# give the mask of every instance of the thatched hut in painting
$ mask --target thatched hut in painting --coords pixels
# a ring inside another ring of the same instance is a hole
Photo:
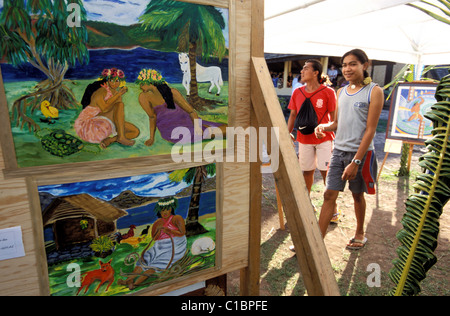
[[[44,227],[51,224],[54,235],[54,239],[57,249],[65,248],[75,244],[88,242],[100,236],[113,234],[117,229],[117,220],[128,213],[104,201],[99,200],[87,194],[80,195],[76,195],[56,198],[53,202],[46,207],[43,213],[43,221]]]

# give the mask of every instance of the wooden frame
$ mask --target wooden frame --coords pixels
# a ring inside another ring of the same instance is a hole
[[[149,147],[143,144],[149,137],[148,124],[149,118],[138,102],[139,93],[139,85],[133,82],[138,78],[140,69],[152,66],[168,78],[169,85],[181,92],[186,99],[187,89],[184,83],[185,79],[182,73],[183,65],[176,52],[167,52],[162,49],[152,48],[141,53],[141,48],[129,50],[118,49],[108,50],[106,57],[102,50],[90,50],[91,64],[70,69],[71,75],[67,78],[76,80],[64,85],[72,88],[77,101],[81,102],[84,90],[74,86],[85,86],[97,80],[104,67],[100,62],[112,56],[110,63],[124,70],[127,76],[126,66],[130,67],[129,75],[126,79],[129,91],[122,98],[125,105],[125,120],[135,125],[139,132],[134,145],[130,147],[115,143],[102,150],[97,144],[98,140],[86,140],[75,126],[77,117],[81,118],[80,109],[70,110],[60,109],[58,118],[52,118],[42,106],[30,113],[31,102],[38,102],[34,98],[26,99],[17,105],[23,94],[28,94],[32,81],[22,88],[22,81],[16,82],[14,78],[8,83],[2,77],[23,78],[16,73],[34,73],[12,68],[6,64],[7,70],[0,71],[0,136],[5,165],[4,173],[6,177],[22,177],[28,175],[44,175],[50,172],[63,173],[68,169],[88,168],[93,164],[103,161],[110,166],[129,164],[137,165],[148,162],[150,156],[156,164],[171,163],[171,150],[180,144],[180,140],[172,141],[158,132],[171,127],[157,120],[157,130],[154,143]],[[204,129],[209,121],[220,120],[222,125],[229,123],[230,100],[233,94],[228,87],[230,80],[222,80],[222,96],[208,96],[208,86],[218,92],[221,87],[216,79],[211,76],[211,85],[198,79],[199,91],[217,105],[199,113]],[[53,138],[56,130],[59,136],[63,130],[63,139],[72,140],[75,144],[68,154],[55,152],[43,143]],[[229,28],[229,1],[184,1],[200,5],[212,5],[221,12],[225,20],[224,34]],[[212,61],[196,61],[211,70],[219,69],[222,75],[230,78],[233,73],[231,63],[225,55],[224,61],[219,63],[219,67],[208,67]],[[224,35],[226,47],[231,52],[230,41],[234,39],[228,30],[228,35]],[[225,141],[213,141],[218,151],[225,146]],[[18,111],[24,111],[23,115],[27,115],[26,119],[19,119]],[[82,80],[76,76],[86,78],[88,69],[92,73],[88,79]],[[35,125],[26,130],[30,120]],[[198,151],[199,146],[192,146],[191,151]],[[135,64],[134,60],[142,60],[140,65]],[[93,26],[89,25],[89,29],[93,29],[100,34]],[[169,115],[170,121],[174,119],[174,115]],[[175,80],[180,80],[183,76],[183,84]],[[168,41],[167,47],[174,46]],[[122,58],[120,54],[130,55]],[[138,57],[142,53],[144,58]],[[100,27],[106,27],[99,23]]]
[[[431,132],[433,128],[432,122],[425,118],[424,115],[436,102],[435,95],[437,84],[431,82],[421,81],[423,82],[402,83],[398,84],[392,98],[386,138],[391,139],[401,140],[408,143],[419,144],[423,145],[426,140],[432,137]]]
[[[188,187],[177,180],[171,180],[172,175],[183,173],[187,170],[158,171],[148,175],[134,174],[124,177],[105,179],[93,179],[83,176],[82,182],[76,179],[65,179],[64,184],[58,178],[46,179],[45,181],[28,179],[28,186],[30,191],[32,212],[35,219],[35,230],[40,241],[38,249],[39,257],[46,258],[40,262],[42,294],[49,295],[87,295],[109,295],[114,295],[147,292],[188,279],[192,276],[207,276],[219,270],[221,266],[222,240],[222,212],[218,207],[222,205],[218,200],[221,196],[217,186],[221,178],[223,165],[193,165],[189,170],[193,172],[210,170],[214,172],[214,177],[199,185],[210,190],[214,187],[214,194],[202,191],[203,203],[200,198],[200,219],[203,207],[216,211],[214,225],[206,229],[215,231],[214,236],[209,233],[198,235],[192,231],[192,227],[186,226],[186,243],[178,247],[185,247],[183,258],[180,260],[181,253],[168,263],[172,265],[184,265],[193,260],[209,264],[203,269],[194,268],[199,272],[192,273],[188,270],[183,275],[176,272],[172,276],[156,273],[152,276],[153,284],[141,287],[131,291],[125,286],[120,286],[117,280],[122,279],[124,274],[133,277],[131,269],[137,263],[134,254],[145,253],[138,250],[149,241],[144,251],[152,250],[154,241],[149,235],[138,234],[144,227],[148,231],[156,217],[151,210],[159,198],[150,198],[152,189],[159,196],[173,196],[179,201],[175,214],[185,217],[185,213],[192,197],[186,196]],[[108,266],[113,275],[112,287],[106,285],[99,287],[98,294],[93,285],[82,288],[89,283],[74,283],[74,278],[82,276],[96,273],[100,262]],[[94,249],[89,244],[99,238],[115,239],[113,249],[105,254],[93,253]],[[107,202],[111,195],[110,186],[117,187],[116,197]],[[71,269],[73,263],[79,264],[75,273]],[[209,243],[207,248],[196,247],[202,243]],[[214,199],[214,205],[207,203],[209,199]],[[68,233],[63,233],[64,227],[70,229]],[[103,208],[107,212],[103,215],[99,214]],[[178,267],[166,270],[179,271]],[[156,187],[149,187],[150,183],[155,183]],[[84,220],[85,227],[80,226]],[[128,252],[127,258],[122,257]]]
[[[37,220],[30,210],[29,202],[34,198],[35,183],[42,184],[56,178],[60,181],[81,181],[87,178],[94,179],[100,177],[111,178],[121,176],[136,175],[164,170],[172,170],[189,167],[203,162],[197,162],[177,164],[170,157],[142,157],[100,162],[94,164],[78,163],[37,168],[24,168],[20,170],[8,168],[7,158],[0,154],[0,168],[4,171],[0,178],[0,229],[17,226],[22,227],[26,257],[11,260],[1,261],[0,290],[5,295],[43,295],[47,288],[40,278],[43,272],[39,262],[47,260],[42,256],[40,234],[34,224]],[[218,209],[223,210],[223,225],[222,234],[223,246],[220,255],[222,259],[220,269],[204,274],[192,276],[139,295],[159,295],[244,268],[248,265],[248,236],[249,232],[248,219],[250,171],[249,163],[226,162],[222,166],[218,189]],[[229,27],[230,41],[229,74],[230,78],[229,91],[229,126],[247,128],[250,124],[250,81],[250,61],[251,49],[249,40],[251,31],[251,1],[218,0],[200,1],[188,1],[189,2],[225,8],[229,9]],[[8,137],[9,128],[0,127],[2,151],[5,145],[3,140]],[[26,270],[20,269],[24,266],[28,266]],[[2,89],[0,84],[0,95]]]

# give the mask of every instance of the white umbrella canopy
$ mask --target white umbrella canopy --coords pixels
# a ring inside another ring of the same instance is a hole
[[[427,65],[444,64],[450,64],[450,25],[438,21],[417,9],[404,4],[409,3],[420,3],[417,1],[391,0],[265,0],[265,53],[321,55],[328,56],[341,56],[346,52],[354,48],[360,48],[366,51],[370,59],[384,60],[408,64],[423,64]],[[428,0],[432,3],[439,3],[435,0]],[[431,10],[441,14],[439,10]]]

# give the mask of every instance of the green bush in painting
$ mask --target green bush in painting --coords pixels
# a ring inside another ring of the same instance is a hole
[[[113,249],[114,245],[113,241],[108,237],[106,236],[101,236],[95,239],[94,239],[90,247],[94,252],[99,253],[105,253],[110,251]]]

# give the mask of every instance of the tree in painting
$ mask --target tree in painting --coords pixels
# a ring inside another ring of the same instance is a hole
[[[206,62],[213,55],[221,60],[227,54],[226,43],[222,30],[225,28],[225,22],[221,13],[214,7],[183,2],[172,0],[159,0],[150,2],[140,19],[145,29],[158,33],[162,40],[177,40],[177,48],[179,52],[188,52],[189,56],[191,72],[191,83],[189,100],[196,110],[202,111],[208,103],[207,100],[201,99],[198,93],[198,85],[196,76],[197,72],[197,56],[201,55]]]
[[[202,234],[208,232],[199,222],[199,217],[200,199],[202,190],[202,186],[204,182],[208,176],[214,176],[216,173],[216,164],[211,164],[209,165],[203,166],[180,170],[175,171],[170,174],[169,177],[172,181],[179,182],[184,181],[187,183],[193,183],[191,198],[189,206],[188,215],[186,219],[186,237]]]
[[[63,79],[70,66],[74,66],[77,62],[84,63],[89,61],[89,54],[86,45],[88,36],[86,28],[82,25],[78,26],[68,23],[71,13],[69,5],[76,4],[75,13],[80,13],[80,21],[86,20],[86,14],[81,0],[5,0],[0,17],[0,57],[5,57],[14,67],[25,63],[29,63],[44,74],[47,78],[38,84],[34,91],[20,98],[14,102],[12,110],[12,121],[22,128],[26,125],[29,130],[39,130],[39,126],[28,115],[41,107],[42,102],[48,101],[51,107],[58,109],[68,109],[77,104],[75,97],[68,85],[70,81]]]

